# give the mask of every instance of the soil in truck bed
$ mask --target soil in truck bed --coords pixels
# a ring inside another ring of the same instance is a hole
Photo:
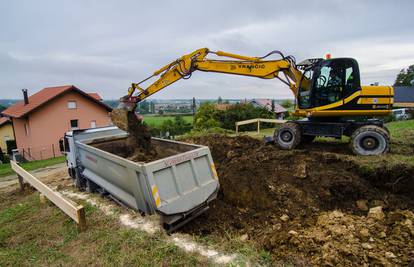
[[[153,153],[145,153],[145,151],[138,149],[136,145],[128,138],[127,138],[117,140],[107,141],[91,144],[93,146],[97,148],[110,153],[130,160],[136,162],[143,162],[145,163],[172,156],[188,151],[194,148],[194,147],[183,144],[168,143],[165,141],[152,140],[151,145]]]
[[[392,169],[380,168],[368,174],[343,154],[343,145],[329,147],[328,152],[318,149],[318,144],[301,149],[290,151],[282,150],[249,137],[228,137],[215,135],[184,140],[186,141],[209,146],[217,168],[221,188],[217,200],[213,202],[209,210],[191,223],[186,225],[181,231],[220,241],[229,237],[244,240],[271,254],[275,264],[290,264],[302,266],[327,266],[391,265],[411,265],[414,261],[414,168],[402,165]]]

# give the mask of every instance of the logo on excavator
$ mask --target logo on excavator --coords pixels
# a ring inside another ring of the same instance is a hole
[[[240,69],[242,69],[246,68],[251,70],[252,69],[264,69],[265,67],[265,65],[263,64],[251,64],[247,65],[238,65],[239,70]]]

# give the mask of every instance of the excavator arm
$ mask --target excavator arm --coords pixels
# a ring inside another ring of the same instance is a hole
[[[297,69],[294,58],[290,56],[285,57],[280,51],[273,51],[262,57],[249,57],[220,51],[214,52],[206,48],[202,48],[184,56],[164,66],[145,79],[137,83],[132,83],[127,95],[121,98],[121,104],[124,109],[130,110],[134,110],[137,103],[179,80],[190,78],[193,71],[197,70],[202,71],[256,77],[266,79],[270,79],[277,78],[288,86],[296,96],[298,89],[298,85],[302,77],[302,72]],[[153,78],[157,79],[147,87],[142,89],[141,84]],[[266,58],[274,54],[277,54],[282,58],[277,60],[266,60]],[[210,54],[214,54],[218,57],[227,58],[224,60],[206,58]]]

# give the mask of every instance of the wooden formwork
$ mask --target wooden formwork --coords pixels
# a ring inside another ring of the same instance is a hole
[[[86,224],[85,211],[83,206],[79,205],[72,201],[64,197],[59,193],[53,190],[39,180],[31,174],[25,170],[14,161],[11,161],[11,166],[18,176],[19,182],[22,190],[24,190],[24,182],[28,183],[38,191],[41,193],[40,198],[41,198],[41,202],[45,202],[45,198],[48,199],[65,213],[76,222],[79,231],[82,231],[86,229]]]
[[[261,122],[272,123],[278,124],[287,122],[286,120],[272,119],[257,118],[255,119],[246,120],[242,121],[239,121],[235,123],[236,129],[236,134],[238,134],[239,126],[248,124],[257,123],[257,132],[260,133],[260,124]]]

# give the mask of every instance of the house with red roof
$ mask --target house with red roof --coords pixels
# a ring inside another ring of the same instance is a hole
[[[111,125],[109,113],[112,109],[103,102],[101,97],[96,93],[87,93],[72,85],[67,86],[47,87],[28,97],[27,89],[23,89],[23,101],[17,103],[11,106],[2,112],[3,116],[9,117],[12,123],[17,147],[21,155],[28,160],[37,160],[44,159],[60,155],[59,146],[59,140],[65,132],[74,129],[79,129],[99,127]]]

